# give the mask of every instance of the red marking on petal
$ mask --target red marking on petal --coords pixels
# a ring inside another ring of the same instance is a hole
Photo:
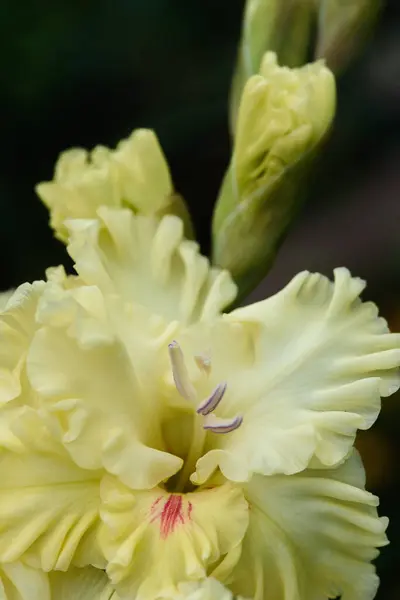
[[[160,517],[161,513],[161,511],[160,510],[156,510],[158,505],[163,498],[164,497],[160,496],[152,503],[150,510],[151,520],[150,519],[151,524],[153,522]]]
[[[162,499],[162,496],[159,496],[153,503],[151,507],[151,511],[153,512],[155,508],[159,503]]]
[[[188,519],[191,520],[191,516],[193,507],[192,503],[189,500],[188,505]]]
[[[163,508],[161,515],[160,531],[162,539],[166,539],[170,533],[174,531],[177,524],[184,523],[184,517],[182,509],[182,495],[170,495]]]

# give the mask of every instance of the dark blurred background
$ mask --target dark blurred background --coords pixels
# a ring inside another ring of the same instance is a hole
[[[219,185],[231,151],[227,123],[227,99],[240,30],[243,0],[114,0],[70,0],[66,2],[30,0],[0,0],[0,102],[1,142],[0,179],[0,290],[43,276],[46,266],[62,263],[69,266],[63,245],[55,240],[47,224],[48,214],[33,192],[34,183],[51,178],[58,153],[71,146],[92,147],[99,143],[112,146],[138,126],[155,128],[168,158],[177,190],[181,192],[189,204],[203,251],[210,252],[209,224]],[[283,245],[269,277],[251,297],[261,299],[284,285],[293,274],[305,268],[330,274],[334,267],[344,265],[369,282],[366,297],[376,301],[393,328],[400,332],[400,1],[388,0],[368,45],[338,81],[338,110],[333,133],[310,189],[307,205]],[[400,411],[395,397],[386,401],[379,425],[358,440],[366,464],[370,488],[381,496],[381,512],[390,516],[390,546],[384,550],[378,564],[382,581],[379,600],[399,600],[400,586],[397,570],[400,566],[400,500],[395,491],[400,482],[398,463],[400,456]]]

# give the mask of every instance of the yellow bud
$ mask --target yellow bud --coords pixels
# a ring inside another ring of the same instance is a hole
[[[312,21],[315,13],[314,0],[247,0],[245,6],[237,67],[234,76],[231,93],[231,127],[234,132],[240,99],[245,83],[250,76],[258,73],[264,53],[269,50],[277,53],[281,62],[291,67],[298,66],[304,63],[309,45]]]
[[[317,151],[319,144],[329,128],[335,111],[335,82],[332,74],[321,61],[294,69],[278,66],[275,53],[265,53],[259,73],[249,79],[244,89],[239,109],[236,136],[231,162],[224,179],[214,214],[213,227],[213,253],[215,263],[230,270],[242,292],[264,275],[275,254],[278,245],[300,201],[302,182]]]
[[[99,145],[90,152],[80,148],[75,148],[62,153],[56,165],[53,181],[38,183],[36,190],[40,198],[50,210],[51,224],[58,238],[65,242],[68,241],[68,232],[64,223],[67,218],[94,218],[100,206],[129,207],[136,213],[160,218],[166,214],[174,214],[180,216],[185,222],[187,236],[191,235],[190,219],[183,200],[174,190],[167,163],[154,131],[145,129],[138,129],[133,132],[129,138],[120,142],[115,150]]]
[[[340,72],[348,65],[361,49],[378,16],[382,4],[380,0],[318,0],[318,30],[316,54],[317,58],[324,58],[331,69],[336,73]]]

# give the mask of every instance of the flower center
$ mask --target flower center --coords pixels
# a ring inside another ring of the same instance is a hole
[[[213,413],[222,400],[227,388],[227,382],[220,382],[212,391],[209,396],[199,402],[198,395],[190,380],[183,353],[177,341],[173,341],[168,346],[174,381],[179,394],[186,400],[195,404],[197,414],[203,416],[203,429],[216,433],[228,433],[240,427],[243,420],[242,416],[238,415],[231,418],[222,418],[218,417]],[[203,356],[195,356],[195,360],[200,370],[208,374],[211,372],[211,362],[210,358]]]
[[[193,429],[188,450],[183,467],[171,483],[174,492],[193,491],[193,485],[190,481],[190,477],[195,472],[197,460],[203,455],[207,432],[219,434],[225,434],[233,431],[239,427],[243,420],[240,415],[230,418],[220,418],[213,413],[223,400],[227,387],[226,381],[219,383],[206,398],[201,398],[191,381],[182,350],[178,342],[172,341],[168,347],[174,381],[177,390],[182,397],[193,405],[194,411]],[[205,375],[209,375],[211,371],[211,361],[209,357],[203,356],[194,356],[195,361],[198,367]]]

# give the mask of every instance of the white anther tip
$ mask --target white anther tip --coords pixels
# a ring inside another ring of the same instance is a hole
[[[174,340],[168,344],[169,355],[172,369],[173,377],[176,387],[180,395],[187,400],[194,401],[196,400],[196,392],[191,382],[185,363],[183,353],[177,341]]]

